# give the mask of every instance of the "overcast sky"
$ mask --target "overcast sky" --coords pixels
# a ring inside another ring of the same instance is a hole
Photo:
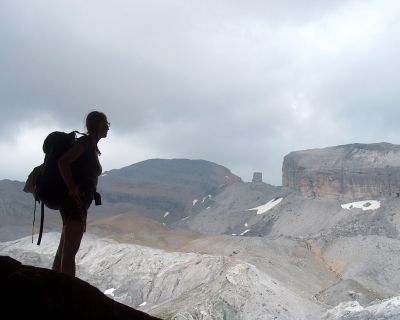
[[[24,181],[32,168],[43,161],[42,141],[51,130],[83,130],[84,117],[91,110],[105,111],[111,123],[110,136],[99,143],[104,171],[123,167],[150,158],[175,158],[204,159],[226,166],[245,181],[251,181],[253,171],[262,171],[265,182],[280,186],[283,157],[292,151],[351,143],[400,142],[399,38],[400,34],[400,1],[396,0],[195,0],[95,0],[34,0],[1,0],[0,8],[0,178]]]

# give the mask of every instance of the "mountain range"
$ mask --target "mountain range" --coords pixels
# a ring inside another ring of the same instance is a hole
[[[78,277],[107,292],[117,301],[163,319],[375,319],[400,319],[399,231],[400,223],[400,200],[397,189],[400,185],[400,146],[384,143],[372,144],[355,144],[292,152],[283,160],[283,186],[273,186],[260,181],[246,182],[223,166],[203,160],[171,159],[153,159],[104,173],[99,179],[99,190],[103,197],[103,205],[90,209],[87,233],[78,256]],[[2,255],[9,255],[27,264],[49,267],[56,248],[61,223],[57,213],[47,209],[45,224],[46,228],[41,247],[31,243],[33,197],[22,192],[23,182],[4,180],[0,182],[0,251]]]

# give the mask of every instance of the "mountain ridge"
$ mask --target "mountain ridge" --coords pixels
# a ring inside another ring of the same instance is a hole
[[[107,190],[116,197],[110,202],[106,195],[103,206],[91,208],[88,232],[96,232],[97,236],[89,233],[85,234],[85,243],[79,253],[78,273],[103,290],[115,288],[115,298],[131,306],[142,305],[141,309],[166,319],[196,318],[265,319],[265,314],[282,319],[349,319],[369,319],[377,315],[386,320],[400,319],[400,309],[396,305],[400,292],[400,280],[398,271],[400,246],[400,198],[384,193],[346,193],[341,189],[333,189],[329,192],[309,192],[288,186],[273,186],[259,181],[251,182],[237,181],[218,187],[224,181],[226,171],[217,171],[220,180],[212,178],[214,189],[205,189],[200,178],[190,177],[199,184],[188,189],[182,199],[180,180],[170,184],[166,193],[164,182],[155,188],[153,203],[160,207],[149,215],[145,202],[131,203],[112,187],[119,184],[118,176]],[[30,237],[0,244],[0,251],[33,264],[49,266],[55,250],[57,234],[46,232],[41,247],[31,244]],[[370,152],[360,144],[344,147],[338,146],[339,159],[346,159],[346,155],[368,157]],[[159,199],[179,192],[170,202],[178,201],[187,210],[169,220],[171,213]],[[134,195],[143,199],[150,189],[151,183],[125,183],[128,192],[137,191],[141,184],[145,187]],[[324,173],[332,174],[336,171],[325,169],[310,177],[313,187],[324,188]],[[373,187],[374,174],[371,179],[362,180],[352,185],[360,186],[366,181]],[[325,159],[303,151],[313,161]],[[301,169],[308,174],[316,168],[311,166]],[[387,148],[391,146],[378,144],[372,148]],[[328,147],[324,156],[328,157],[333,147]]]

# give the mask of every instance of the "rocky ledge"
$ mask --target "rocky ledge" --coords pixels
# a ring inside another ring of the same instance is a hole
[[[2,313],[12,318],[21,319],[114,319],[161,320],[145,313],[134,309],[113,300],[105,295],[96,288],[85,282],[77,278],[73,277],[47,269],[24,265],[18,261],[6,256],[0,256],[0,279],[2,286],[0,297],[2,304]]]
[[[351,144],[318,149],[291,152],[283,158],[283,185],[299,191],[304,195],[315,197],[344,198],[382,197],[399,197],[400,193],[400,145],[395,145],[388,143],[376,143],[372,144]]]

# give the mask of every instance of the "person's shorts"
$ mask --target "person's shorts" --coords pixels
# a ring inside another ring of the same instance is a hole
[[[90,206],[93,199],[93,192],[81,192],[80,195],[81,202],[79,203],[72,198],[67,195],[60,208],[60,211],[63,223],[65,225],[70,221],[78,221],[84,224],[86,230],[87,212]]]

